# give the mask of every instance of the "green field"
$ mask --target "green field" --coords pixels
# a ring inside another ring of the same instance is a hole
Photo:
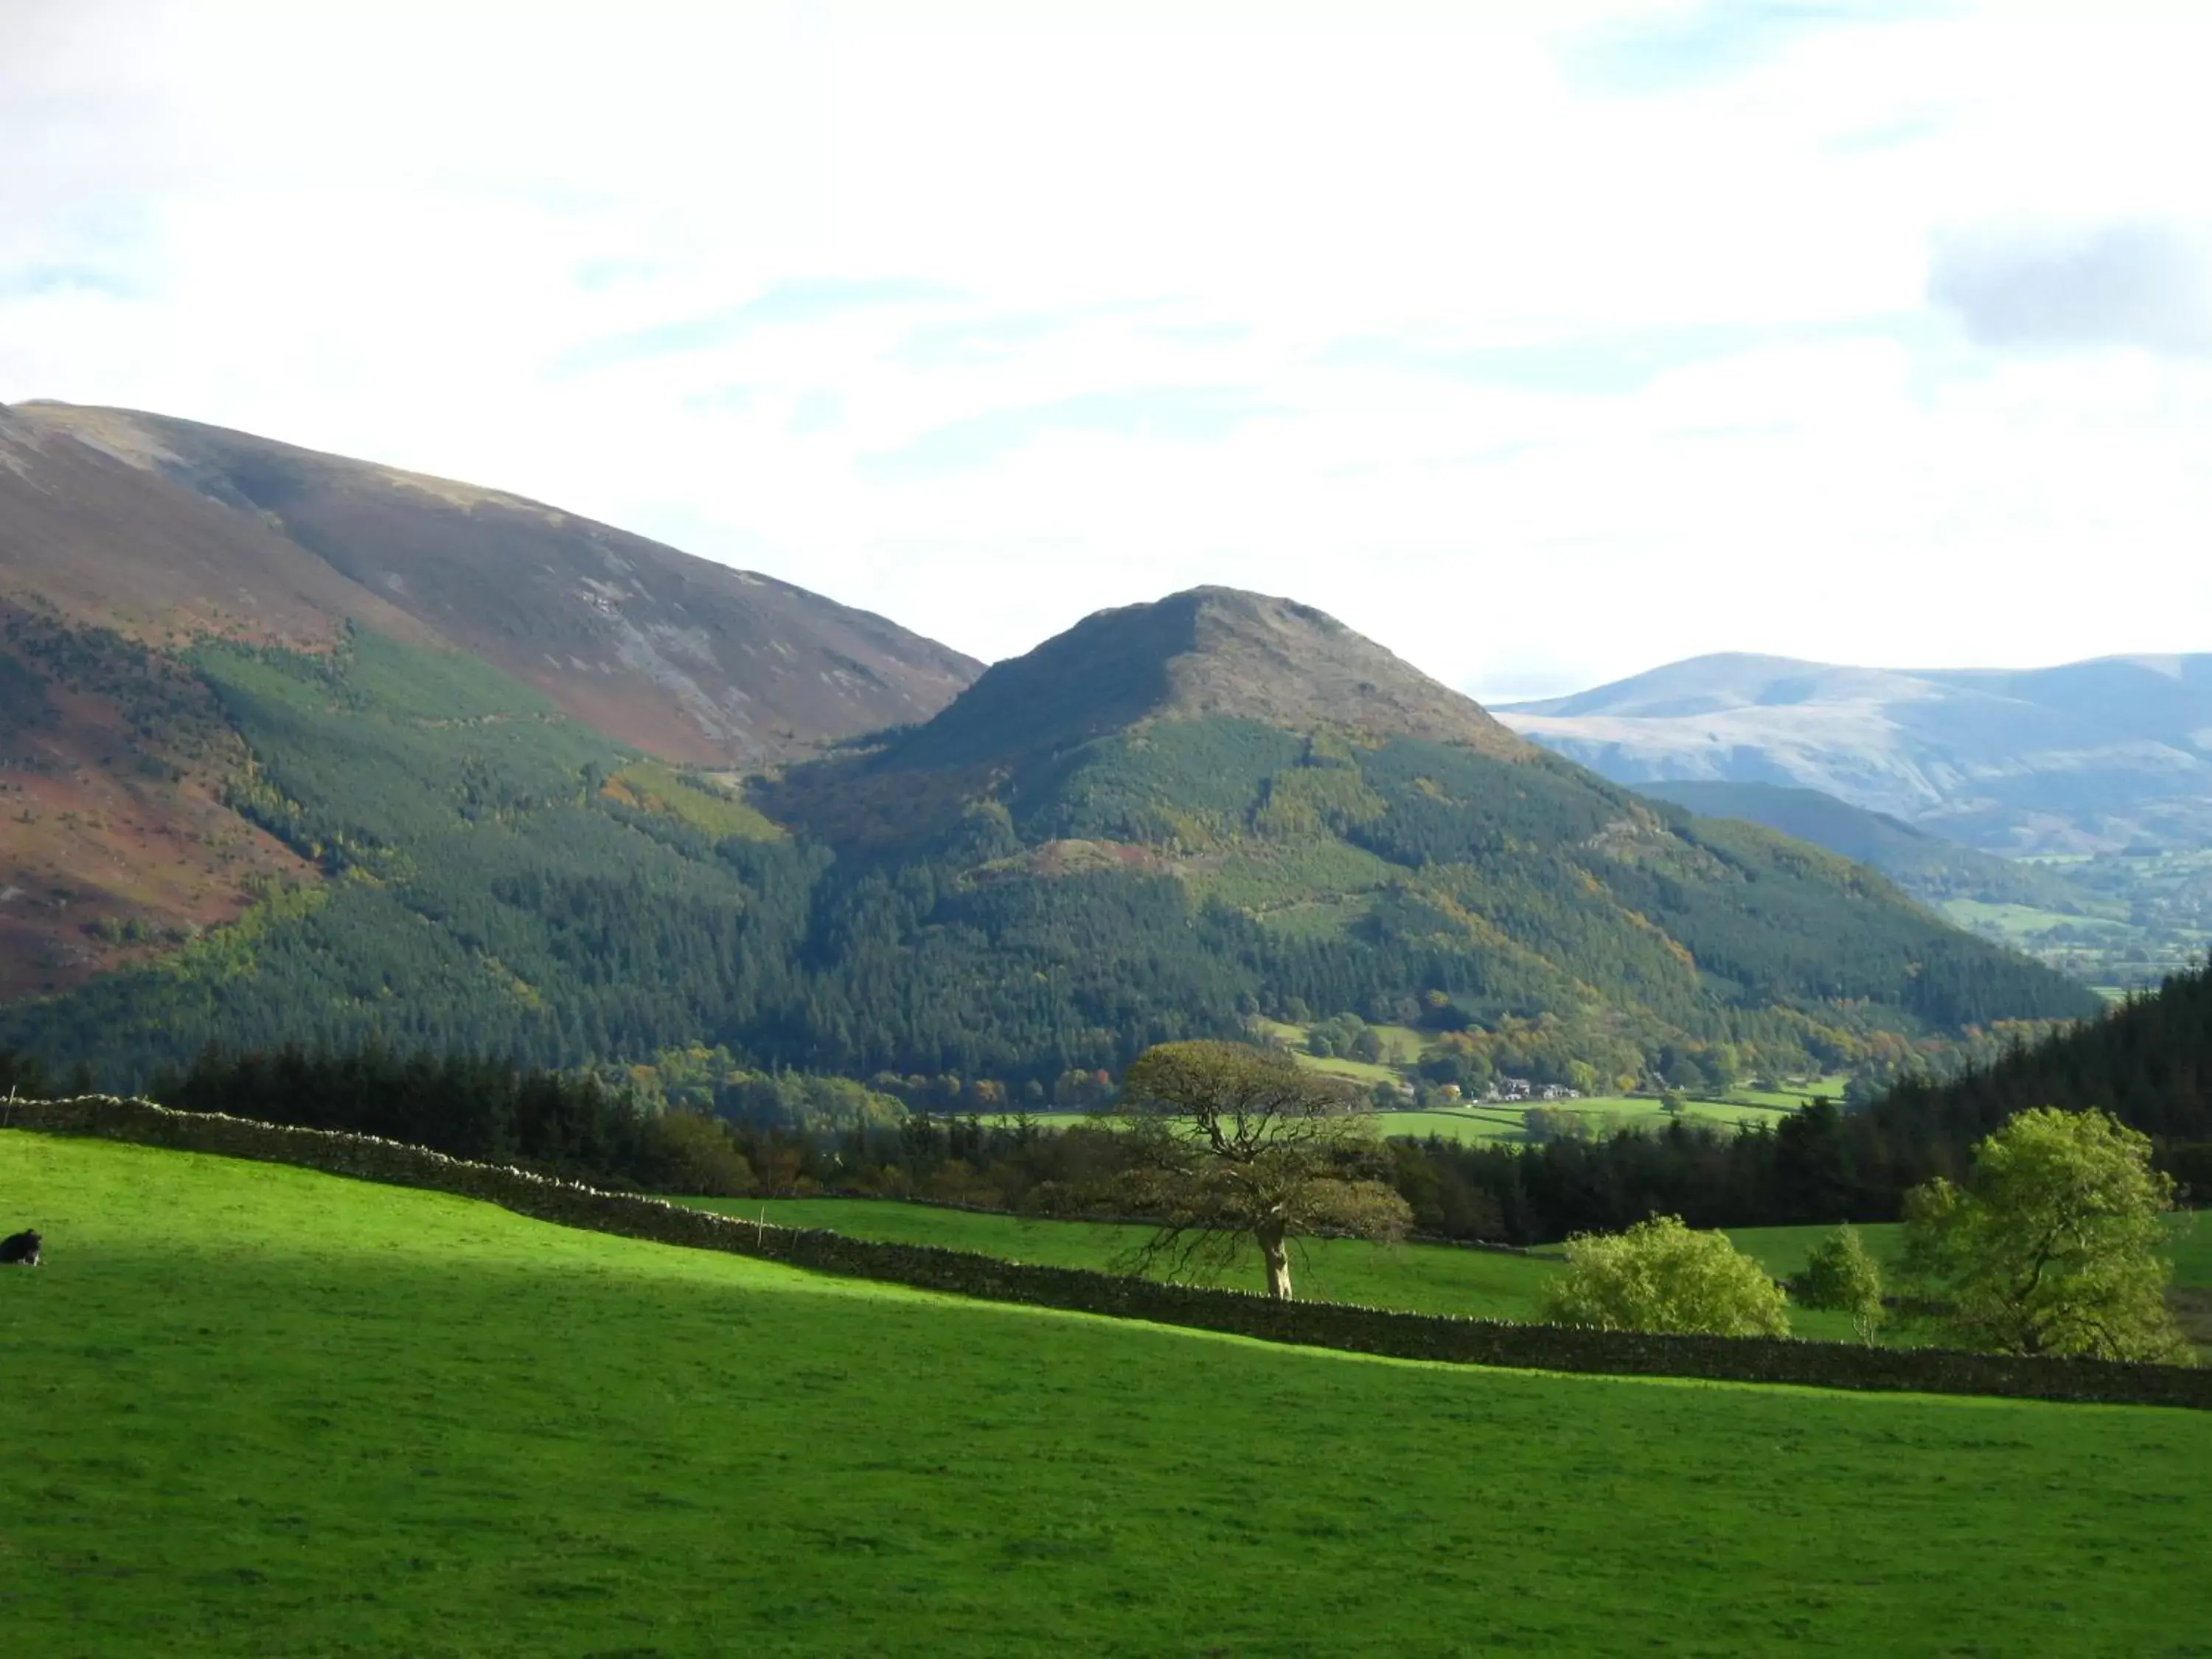
[[[1439,1138],[1466,1143],[1526,1144],[1528,1139],[1522,1103],[1481,1103],[1386,1111],[1373,1114],[1376,1133],[1386,1137]],[[1684,1099],[1681,1116],[1687,1121],[1726,1126],[1746,1123],[1771,1124],[1802,1104],[1807,1097],[1795,1092],[1765,1095],[1741,1090],[1725,1100]],[[1656,1096],[1611,1096],[1535,1103],[1556,1109],[1595,1115],[1611,1124],[1625,1122],[1640,1128],[1656,1128],[1668,1121]],[[1370,1063],[1300,1055],[1300,1064],[1367,1084],[1397,1078],[1388,1067]],[[1078,1111],[1030,1113],[1030,1121],[1049,1128],[1090,1122],[1089,1114]],[[1015,1113],[984,1114],[982,1121],[996,1127],[1012,1127]]]
[[[1425,1312],[1494,1318],[1533,1320],[1556,1265],[1548,1260],[1507,1252],[1413,1244],[1391,1249],[1350,1239],[1304,1240],[1293,1259],[1295,1285],[1300,1297]],[[1035,1218],[883,1200],[849,1199],[755,1200],[690,1200],[704,1208],[786,1226],[821,1228],[854,1237],[969,1250],[1042,1266],[1109,1269],[1129,1246],[1148,1236],[1147,1229],[1131,1225]],[[1256,1258],[1218,1281],[1250,1289],[1261,1287]]]
[[[1511,1320],[1534,1320],[1561,1257],[1557,1246],[1523,1254],[1414,1243],[1390,1248],[1349,1239],[1304,1240],[1294,1265],[1295,1286],[1300,1297],[1417,1312]],[[693,1200],[699,1206],[785,1226],[821,1228],[853,1237],[968,1250],[1039,1265],[1112,1270],[1127,1248],[1147,1235],[1139,1226],[1039,1218],[874,1200]],[[1810,1249],[1832,1230],[1825,1225],[1729,1230],[1731,1240],[1780,1279],[1801,1270]],[[2212,1300],[2212,1231],[2185,1213],[2173,1218],[2175,1285],[2190,1307]],[[1850,1341],[1853,1328],[1847,1315],[1792,1306],[1793,1334],[1814,1340]],[[1869,1249],[1887,1266],[1900,1249],[1897,1226],[1876,1224],[1859,1229]],[[1259,1268],[1248,1260],[1217,1282],[1257,1289]],[[1914,1345],[1935,1340],[1927,1328],[1887,1330],[1887,1341]],[[2192,1328],[2201,1344],[2212,1334]]]
[[[1283,1042],[1302,1066],[1370,1086],[1379,1083],[1401,1084],[1413,1081],[1412,1069],[1431,1037],[1413,1028],[1397,1025],[1371,1026],[1382,1045],[1382,1063],[1314,1055],[1306,1050],[1310,1026],[1259,1018],[1252,1022],[1255,1036]],[[1378,1130],[1386,1136],[1437,1137],[1463,1142],[1524,1143],[1528,1139],[1520,1103],[1472,1103],[1458,1107],[1436,1107],[1378,1113]],[[1772,1121],[1823,1091],[1839,1098],[1846,1079],[1839,1077],[1765,1092],[1746,1087],[1729,1091],[1725,1099],[1685,1099],[1681,1115],[1688,1121],[1723,1125]],[[1658,1098],[1652,1096],[1604,1096],[1564,1101],[1529,1103],[1654,1127],[1666,1121]]]
[[[2060,874],[2076,899],[2073,908],[2060,910],[1949,896],[1936,906],[1953,923],[2032,955],[2104,991],[2154,987],[2165,975],[2201,963],[2212,939],[2205,925],[2207,896],[2212,895],[2212,853],[2200,849],[2151,854],[2043,855],[2023,860]]]
[[[1488,1372],[1388,1362],[927,1296],[544,1225],[463,1200],[222,1159],[0,1132],[0,1195],[48,1236],[48,1266],[0,1276],[9,1406],[0,1416],[0,1629],[21,1655],[1271,1654],[2204,1653],[2212,1595],[2200,1568],[2212,1414]]]
[[[1377,1113],[1377,1131],[1386,1136],[1425,1139],[1431,1135],[1464,1142],[1525,1143],[1528,1138],[1522,1105],[1498,1103]],[[1608,1127],[1617,1124],[1654,1129],[1668,1121],[1657,1097],[1647,1096],[1613,1096],[1532,1103],[1551,1109],[1595,1115]],[[1740,1123],[1773,1123],[1795,1108],[1735,1098],[1726,1101],[1685,1099],[1680,1115],[1686,1121],[1729,1126]],[[1317,1067],[1351,1063],[1315,1060]]]

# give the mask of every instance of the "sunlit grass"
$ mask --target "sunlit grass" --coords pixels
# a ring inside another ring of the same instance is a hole
[[[0,1131],[0,1205],[47,1235],[47,1266],[0,1273],[0,1340],[9,1391],[0,1420],[0,1649],[28,1656],[1155,1654],[2182,1654],[2206,1626],[2202,1472],[2212,1464],[2212,1415],[1559,1376],[1401,1364],[924,1295],[532,1223],[486,1206],[269,1166]]]

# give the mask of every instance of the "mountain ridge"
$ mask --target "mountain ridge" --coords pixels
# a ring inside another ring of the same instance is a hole
[[[804,752],[818,743],[932,714],[979,672],[981,665],[884,619],[766,575],[723,566],[524,497],[168,416],[46,402],[13,404],[0,435],[0,484],[28,478],[24,450],[85,480],[85,453],[129,471],[160,482],[162,508],[231,535],[252,554],[248,594],[264,583],[285,592],[288,605],[271,643],[313,644],[349,617],[416,642],[430,636],[477,655],[544,691],[576,718],[665,758],[700,764],[749,765]],[[73,593],[88,620],[159,628],[161,605],[183,609],[182,632],[252,636],[222,605],[198,608],[133,554],[149,544],[129,532],[108,537],[96,550],[65,532],[45,537],[46,556],[21,533],[0,539],[0,585]],[[154,617],[116,617],[58,564],[68,555],[106,575],[106,591],[144,592]],[[30,512],[21,489],[0,496],[0,528]],[[227,576],[204,548],[203,590]],[[284,550],[309,554],[319,572]]]

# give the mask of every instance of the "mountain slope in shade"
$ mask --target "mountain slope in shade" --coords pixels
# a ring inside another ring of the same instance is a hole
[[[2019,862],[1945,840],[1894,817],[1856,806],[1820,792],[1769,784],[1692,780],[1650,782],[1635,786],[1638,793],[1676,805],[1706,817],[1744,819],[1881,872],[1920,901],[1933,905],[1954,897],[2060,909],[2076,908],[2081,899],[2060,874],[2036,864]]]
[[[771,578],[730,568],[518,496],[326,454],[190,422],[123,410],[27,403],[7,411],[0,433],[0,588],[36,592],[74,615],[157,637],[204,630],[311,644],[345,617],[413,640],[443,640],[538,687],[578,719],[667,759],[733,767],[781,759],[837,738],[928,717],[973,678],[980,665],[892,623]]]
[[[1814,789],[1989,851],[2084,851],[2212,843],[2212,655],[2115,657],[2033,671],[1883,671],[1731,653],[1690,659],[1571,696],[1503,707],[1499,716],[1519,733],[1632,786],[1665,779],[1764,783]]]
[[[313,866],[232,810],[227,798],[252,774],[252,757],[207,686],[182,664],[102,630],[68,629],[52,616],[0,601],[0,1000],[71,984],[102,969],[147,958],[239,916],[270,884],[311,881]]]

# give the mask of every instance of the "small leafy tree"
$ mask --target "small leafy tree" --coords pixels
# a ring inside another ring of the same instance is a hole
[[[1141,1271],[1164,1261],[1180,1270],[1226,1267],[1248,1242],[1256,1244],[1264,1261],[1269,1295],[1285,1301],[1292,1296],[1287,1241],[1303,1235],[1330,1231],[1386,1241],[1403,1237],[1412,1212],[1393,1187],[1364,1172],[1377,1152],[1365,1104],[1331,1079],[1301,1068],[1287,1056],[1230,1042],[1183,1042],[1155,1046],[1132,1062],[1109,1119],[1125,1133],[1129,1164],[1118,1185],[1117,1201],[1158,1224],[1155,1234],[1133,1251],[1127,1264]]]
[[[2151,1165],[2149,1139],[2100,1109],[2072,1114],[2047,1107],[2021,1112],[1975,1148],[1973,1165],[1963,1188],[1939,1178],[1906,1195],[1905,1273],[1940,1307],[1948,1335],[1967,1346],[2026,1355],[2083,1355],[2119,1360],[2190,1363],[2192,1352],[2164,1302],[2172,1266],[2164,1255],[2161,1215],[2174,1206],[2174,1182]]]
[[[1723,1233],[1690,1231],[1678,1216],[1656,1217],[1615,1235],[1577,1235],[1566,1243],[1566,1267],[1549,1288],[1546,1316],[1553,1322],[1609,1329],[1733,1335],[1788,1335],[1787,1297],[1757,1261],[1740,1252]]]
[[[1814,1248],[1802,1271],[1791,1282],[1790,1290],[1799,1302],[1810,1308],[1850,1313],[1859,1341],[1871,1345],[1886,1317],[1881,1269],[1854,1228],[1842,1224]]]

